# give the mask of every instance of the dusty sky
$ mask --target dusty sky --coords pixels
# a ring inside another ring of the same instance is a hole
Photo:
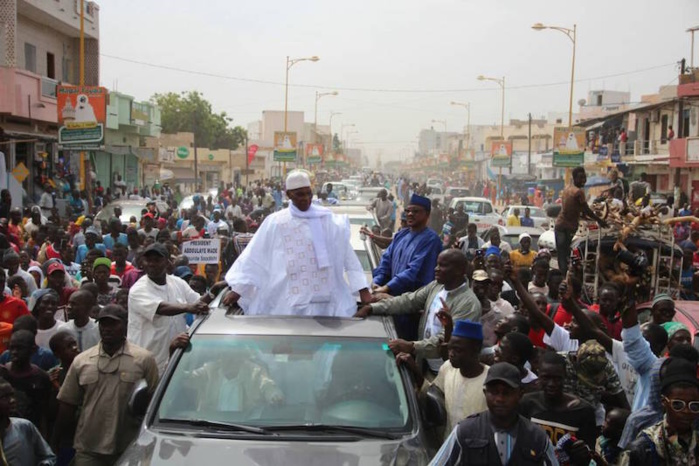
[[[289,110],[306,111],[306,121],[313,121],[315,91],[340,93],[319,100],[319,124],[327,124],[330,112],[342,112],[333,119],[333,127],[353,123],[358,131],[351,139],[371,157],[381,153],[383,160],[412,155],[420,129],[433,126],[440,131],[444,126],[431,120],[446,120],[449,131],[461,131],[466,123],[466,109],[449,105],[450,101],[471,102],[471,124],[500,123],[500,91],[495,83],[476,81],[478,74],[507,78],[505,119],[545,115],[551,111],[567,112],[572,44],[560,31],[532,31],[535,22],[578,29],[575,102],[597,89],[630,91],[634,102],[665,84],[677,84],[676,62],[690,55],[690,35],[685,29],[699,25],[699,0],[424,0],[295,0],[291,1],[271,0],[97,0],[100,5],[102,85],[146,100],[155,92],[200,90],[217,111],[226,111],[238,126],[260,118],[262,110],[283,110],[285,58],[319,56],[321,61],[297,63],[290,72]],[[697,36],[696,61],[699,66],[699,40]]]

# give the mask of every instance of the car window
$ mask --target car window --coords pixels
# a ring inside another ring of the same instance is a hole
[[[364,271],[367,272],[371,272],[372,268],[367,251],[364,249],[355,249],[354,251],[358,258],[361,264]]]
[[[449,189],[448,190],[448,194],[453,197],[461,197],[468,196],[470,192],[466,189],[451,188]]]
[[[313,423],[358,427],[405,430],[410,427],[409,407],[405,388],[394,358],[387,344],[383,340],[304,337],[197,335],[180,359],[159,403],[157,421],[182,422],[202,420],[261,426],[299,425]]]
[[[456,203],[456,209],[460,205],[464,205],[464,211],[470,214],[484,215],[484,214],[492,212],[492,208],[490,204],[479,201],[460,201]],[[485,209],[487,205],[487,210]]]
[[[365,225],[369,227],[373,227],[376,223],[373,217],[354,217],[350,216],[349,219],[351,225]]]

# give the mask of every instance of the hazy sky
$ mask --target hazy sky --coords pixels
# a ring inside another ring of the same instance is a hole
[[[567,111],[572,47],[570,40],[558,31],[533,31],[530,26],[536,22],[567,27],[578,26],[575,102],[586,97],[589,90],[601,89],[631,91],[633,102],[667,84],[677,84],[676,62],[690,55],[690,36],[685,29],[699,25],[699,0],[390,0],[295,0],[291,1],[169,0],[97,0],[100,6],[102,84],[146,101],[155,92],[200,90],[217,111],[226,111],[238,126],[260,118],[262,110],[283,110],[285,58],[318,55],[321,61],[297,63],[290,73],[289,110],[306,111],[306,121],[313,121],[315,91],[338,90],[340,95],[319,100],[319,124],[327,124],[331,111],[343,113],[332,120],[335,131],[343,124],[356,124],[355,144],[371,156],[381,152],[384,160],[413,153],[420,129],[432,126],[441,131],[443,125],[430,120],[446,120],[449,131],[461,131],[466,123],[466,109],[448,105],[452,100],[472,103],[471,124],[500,123],[500,92],[495,83],[476,81],[478,74],[507,78],[505,119]],[[121,59],[224,76],[215,77],[127,62]],[[268,81],[272,84],[240,81],[234,78]],[[699,36],[695,59],[699,65]]]

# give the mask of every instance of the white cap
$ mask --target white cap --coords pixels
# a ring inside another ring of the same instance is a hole
[[[286,179],[286,190],[293,190],[306,187],[311,187],[310,179],[307,173],[303,171],[299,170],[294,170],[289,173]]]
[[[521,242],[522,239],[525,238],[529,238],[531,241],[531,237],[528,233],[524,232],[519,235],[518,241]]]

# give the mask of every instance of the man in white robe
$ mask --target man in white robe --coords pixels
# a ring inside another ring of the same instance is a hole
[[[225,279],[232,291],[224,298],[224,304],[231,306],[237,302],[247,315],[303,315],[352,317],[357,309],[354,293],[359,292],[362,303],[370,303],[371,297],[363,269],[350,244],[350,228],[347,216],[334,215],[329,209],[310,203],[313,195],[309,176],[304,171],[292,171],[286,179],[287,195],[290,201],[289,208],[275,213],[266,218],[247,247],[226,274]]]

